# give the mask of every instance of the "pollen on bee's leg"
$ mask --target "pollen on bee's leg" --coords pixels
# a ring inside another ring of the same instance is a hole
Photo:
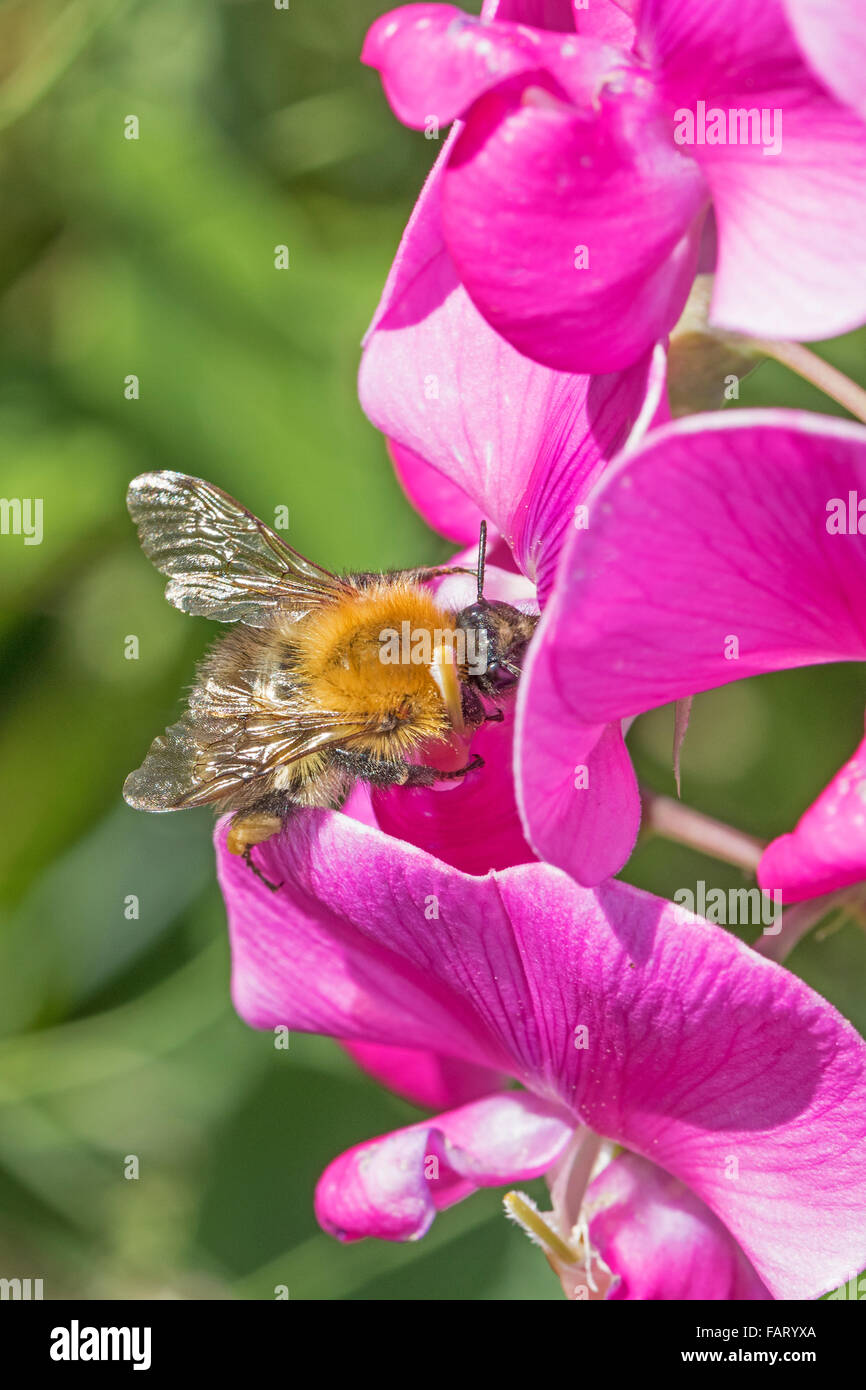
[[[270,813],[253,811],[246,814],[237,814],[232,820],[226,840],[226,848],[230,853],[242,857],[250,870],[272,891],[277,891],[283,884],[273,884],[252,861],[252,846],[262,843],[278,833],[282,826],[282,819]]]
[[[283,823],[280,818],[268,813],[252,813],[244,816],[235,816],[231,823],[226,840],[226,848],[232,854],[245,857],[252,846],[263,842],[279,832]]]

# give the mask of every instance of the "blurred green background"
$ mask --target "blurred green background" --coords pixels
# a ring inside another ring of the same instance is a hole
[[[332,1042],[293,1035],[288,1052],[242,1025],[230,1009],[224,912],[213,878],[209,812],[154,818],[126,809],[119,789],[155,734],[171,721],[213,626],[185,618],[162,602],[162,582],[140,553],[123,501],[128,479],[146,468],[171,467],[211,478],[266,518],[288,505],[291,544],[331,567],[376,568],[438,560],[449,552],[402,500],[378,437],[363,419],[354,393],[359,341],[435,146],[397,125],[358,53],[366,26],[384,7],[367,0],[293,0],[287,12],[264,0],[27,0],[0,4],[0,450],[3,496],[44,498],[44,543],[0,537],[0,763],[3,791],[0,813],[0,1276],[44,1278],[46,1297],[272,1298],[277,1284],[299,1299],[559,1299],[559,1288],[540,1254],[501,1216],[500,1193],[487,1191],[442,1217],[420,1245],[340,1247],[316,1228],[311,1193],[321,1168],[344,1147],[417,1117],[412,1107],[363,1078]],[[685,799],[760,836],[783,831],[861,738],[866,681],[860,668],[836,667],[751,681],[698,699],[683,759]],[[866,933],[852,922],[796,951],[793,966],[865,1030]],[[650,841],[636,853],[626,876],[666,895],[701,878],[714,887],[739,882],[737,874],[687,851]],[[631,737],[640,772],[660,790],[670,790],[670,711],[643,718]],[[744,383],[741,404],[784,403],[833,408],[779,367],[767,365]],[[862,380],[863,340],[855,335],[821,350]],[[291,270],[274,270],[275,245],[289,245]],[[139,660],[124,659],[126,635],[139,636]],[[139,920],[124,917],[126,895],[140,897]],[[124,378],[138,375],[140,399],[125,399]],[[138,116],[140,139],[124,139],[126,116]],[[125,1180],[124,1161],[135,1154],[141,1177]]]

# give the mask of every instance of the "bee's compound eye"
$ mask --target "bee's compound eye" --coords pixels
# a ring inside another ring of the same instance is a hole
[[[459,611],[456,621],[458,629],[468,630],[484,623],[486,616],[486,605],[482,602],[477,602]]]
[[[484,675],[496,666],[498,658],[496,626],[488,604],[482,601],[472,605],[461,611],[457,618],[457,630],[465,635],[465,651],[461,656],[461,664],[465,666],[470,675]]]
[[[495,644],[492,632],[486,625],[480,625],[467,629],[466,651],[465,664],[470,675],[479,675],[486,674],[496,662],[495,651]]]

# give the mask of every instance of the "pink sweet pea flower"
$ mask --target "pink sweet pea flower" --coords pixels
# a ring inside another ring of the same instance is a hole
[[[365,412],[388,439],[397,472],[411,500],[432,526],[467,546],[476,539],[480,517],[486,518],[498,537],[492,554],[521,571],[507,583],[503,571],[490,571],[489,597],[543,608],[552,593],[562,544],[584,521],[581,510],[588,495],[627,440],[639,438],[651,422],[666,418],[663,350],[659,347],[622,372],[591,378],[555,371],[523,357],[488,326],[463,289],[443,240],[440,217],[440,185],[449,147],[447,143],[410,218],[366,340],[358,390]],[[569,854],[580,872],[596,881],[618,868],[633,848],[639,824],[632,794],[634,776],[618,722],[596,741],[585,772],[569,768],[565,786],[552,787],[549,777],[560,731],[541,720],[525,730],[524,775],[516,794],[510,770],[514,723],[482,729],[472,746],[489,764],[454,792],[421,791],[377,793],[374,802],[381,826],[476,874],[528,860],[538,854],[558,860]],[[439,595],[455,609],[470,601],[464,580],[447,580]],[[587,782],[580,796],[573,793],[576,775]]]
[[[866,428],[858,424],[783,409],[695,416],[654,430],[610,471],[590,500],[590,527],[569,541],[561,557],[557,586],[533,640],[524,670],[520,714],[527,728],[546,723],[562,786],[575,762],[584,762],[611,722],[750,675],[798,666],[866,658]],[[758,868],[760,885],[792,902],[866,880],[866,747],[863,743],[794,829],[769,845]],[[567,869],[575,864],[555,853],[547,855]],[[529,764],[522,776],[535,776],[538,768]]]
[[[225,825],[217,832],[218,868],[229,917],[234,1005],[249,1025],[270,1029],[280,1025],[349,1040],[380,1075],[396,1077],[402,1090],[445,1104],[445,1112],[349,1150],[329,1166],[317,1186],[316,1209],[321,1225],[340,1238],[416,1239],[425,1233],[438,1212],[483,1186],[515,1183],[547,1173],[564,1239],[576,1239],[573,1222],[589,1235],[581,1257],[611,1298],[814,1299],[844,1281],[866,1261],[861,1215],[866,1195],[866,1046],[846,1021],[796,977],[704,921],[620,882],[587,891],[548,864],[527,864],[481,877],[467,875],[357,819],[355,814],[310,812],[260,849],[262,868],[282,889],[273,894],[224,848]],[[629,1151],[595,1174],[580,1212],[587,1156],[598,1150],[598,1135]],[[503,1075],[524,1089],[502,1090]],[[370,806],[363,788],[354,801]]]
[[[485,7],[480,20],[451,5],[410,4],[383,16],[371,27],[361,57],[380,72],[391,107],[405,124],[417,128],[458,120],[457,134],[442,159],[441,210],[444,237],[461,282],[486,320],[524,355],[556,368],[597,374],[631,364],[675,325],[693,280],[708,210],[713,209],[718,232],[718,259],[711,318],[721,327],[763,338],[827,338],[866,320],[866,222],[862,216],[866,163],[866,126],[847,103],[849,87],[862,79],[859,69],[837,67],[839,44],[809,44],[823,78],[828,65],[838,72],[845,102],[836,99],[803,58],[781,0],[644,0],[637,8],[635,33],[623,7],[608,4],[575,11],[577,33],[568,5],[513,2]]]

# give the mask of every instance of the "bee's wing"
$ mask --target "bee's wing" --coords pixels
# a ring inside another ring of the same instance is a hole
[[[194,704],[181,719],[155,739],[141,767],[127,776],[123,790],[124,799],[134,808],[151,811],[167,811],[199,806],[242,793],[248,797],[252,781],[272,773],[278,766],[297,761],[330,745],[345,742],[363,731],[363,722],[337,713],[323,712],[302,715],[253,709],[248,714],[229,707],[215,712]]]
[[[263,626],[278,607],[301,616],[320,603],[331,602],[354,590],[354,586],[312,563],[288,546],[265,524],[226,493],[205,481],[169,470],[141,474],[130,482],[127,497],[128,509],[137,527],[144,551],[162,573],[170,577],[165,597],[181,611],[227,622],[241,621],[251,626]]]
[[[151,811],[167,811],[204,804],[230,794],[241,780],[231,759],[218,765],[213,755],[213,745],[242,731],[237,721],[209,719],[189,710],[182,718],[154,740],[141,767],[127,775],[123,789],[125,802],[136,809]]]

